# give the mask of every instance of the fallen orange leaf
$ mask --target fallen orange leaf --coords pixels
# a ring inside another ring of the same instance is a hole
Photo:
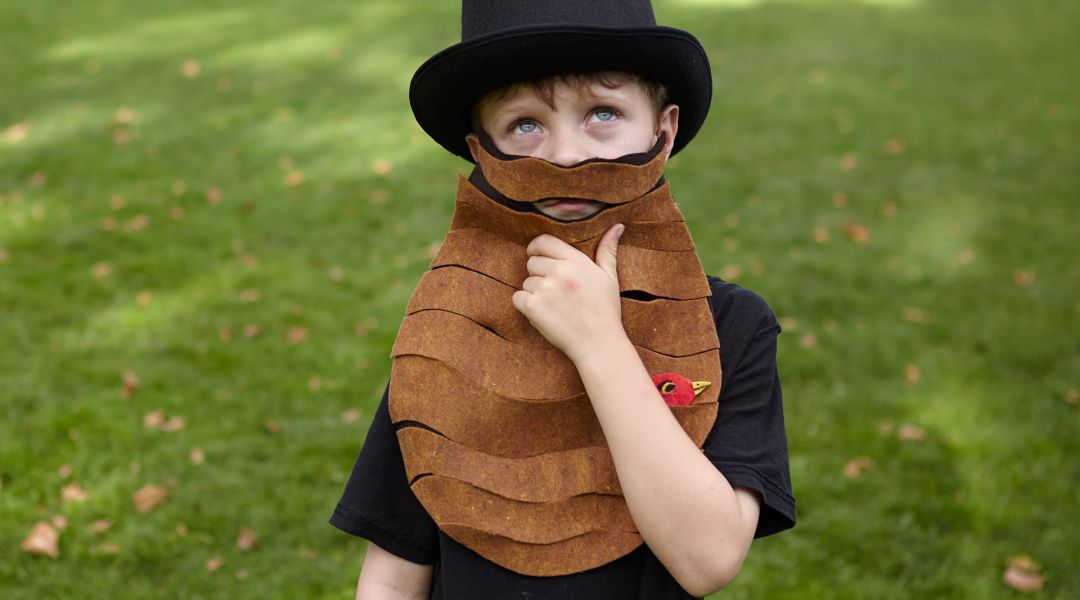
[[[808,349],[814,348],[818,345],[818,341],[815,334],[812,332],[806,332],[801,337],[799,342],[801,347]]]
[[[845,226],[845,232],[849,239],[859,244],[866,244],[870,239],[870,232],[868,228],[861,224],[852,223]]]
[[[305,181],[305,177],[302,171],[292,171],[287,174],[285,181],[286,185],[290,187],[296,187],[302,185]]]
[[[63,487],[61,493],[62,500],[66,502],[79,502],[88,500],[88,495],[78,483],[72,483]]]
[[[818,225],[813,230],[813,237],[814,241],[820,244],[824,244],[828,242],[830,238],[829,230],[824,226]]]
[[[214,556],[208,560],[205,564],[205,568],[210,571],[216,571],[224,564],[224,560],[219,556]]]
[[[917,365],[909,364],[904,368],[904,379],[910,384],[917,383],[921,378],[921,369]]]
[[[1008,586],[1020,592],[1036,592],[1042,590],[1045,581],[1038,571],[1042,568],[1029,557],[1025,556],[1018,556],[1010,559],[1007,567],[1002,576],[1003,582]]]
[[[37,522],[23,541],[21,545],[22,550],[31,554],[48,556],[54,559],[59,559],[59,534],[53,526],[45,522]]]
[[[1035,273],[1031,271],[1018,270],[1013,273],[1013,282],[1018,287],[1029,287],[1035,282]]]
[[[261,326],[256,323],[249,323],[244,326],[242,330],[242,335],[247,338],[250,338],[258,335],[261,330]]]
[[[137,113],[132,109],[125,107],[119,107],[114,114],[113,119],[114,124],[123,125],[134,123],[138,117]]]
[[[926,321],[926,313],[921,309],[913,307],[904,307],[901,311],[901,316],[905,321],[917,323],[921,323]]]
[[[249,551],[255,547],[257,540],[257,535],[251,528],[244,528],[240,532],[236,542],[237,547],[245,551]]]
[[[91,523],[89,527],[92,532],[100,534],[106,531],[111,527],[112,523],[109,519],[100,519]]]
[[[361,322],[355,324],[354,329],[356,336],[360,337],[364,337],[371,331],[377,327],[378,323],[376,319],[372,318],[368,318]]]
[[[132,370],[128,369],[123,372],[123,382],[124,384],[120,394],[122,399],[129,399],[140,386],[140,381],[137,375]]]
[[[5,137],[13,143],[18,143],[27,137],[30,131],[30,125],[24,122],[20,122],[12,125],[5,131]]]
[[[51,523],[54,528],[59,531],[65,530],[68,526],[68,520],[65,516],[61,515],[56,515],[51,519]]]
[[[302,327],[295,326],[290,328],[287,335],[288,343],[291,345],[295,345],[305,340],[307,336],[307,330]]]
[[[181,66],[180,70],[183,76],[190,79],[197,77],[201,71],[201,66],[196,60],[186,60]]]
[[[891,435],[894,429],[894,424],[892,420],[887,419],[882,421],[879,425],[879,434],[883,436]]]
[[[201,448],[197,447],[191,450],[189,454],[189,458],[192,463],[196,465],[200,465],[204,463],[205,459],[205,452]]]
[[[874,466],[874,462],[871,458],[863,456],[853,459],[846,464],[844,468],[844,473],[847,478],[852,480],[857,479],[861,476],[861,472]]]
[[[71,475],[72,471],[71,467],[67,464],[63,464],[58,468],[57,473],[60,478],[65,479]]]
[[[1074,388],[1070,388],[1070,389],[1066,391],[1064,398],[1065,402],[1072,405],[1076,405],[1080,400],[1080,391]]]
[[[347,423],[351,423],[355,422],[359,419],[361,415],[361,411],[357,409],[349,409],[342,413],[340,418],[342,422]]]
[[[902,425],[898,431],[897,435],[898,439],[905,441],[924,441],[927,439],[927,435],[923,429],[914,425]]]
[[[146,228],[148,225],[150,220],[148,216],[144,214],[140,214],[134,216],[126,221],[124,224],[124,229],[129,232],[136,232]]]
[[[842,171],[846,173],[854,170],[857,168],[858,162],[857,156],[853,154],[848,154],[841,157],[839,164]]]
[[[888,139],[884,145],[884,150],[887,154],[895,156],[903,153],[907,147],[907,142],[902,139]]]
[[[161,427],[162,431],[171,432],[180,431],[186,427],[186,418],[179,416],[173,416],[163,423]]]
[[[387,175],[392,171],[392,167],[391,163],[383,159],[380,159],[375,161],[372,165],[372,170],[375,174],[380,175]]]
[[[159,507],[168,498],[168,492],[164,488],[152,484],[148,484],[136,492],[133,496],[133,503],[136,509],[140,513],[148,513]]]
[[[155,410],[143,416],[143,424],[144,428],[155,428],[160,427],[165,420],[165,416],[162,410]]]

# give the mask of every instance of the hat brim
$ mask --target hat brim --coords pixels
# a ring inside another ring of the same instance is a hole
[[[627,29],[596,28],[583,26],[551,25],[509,29],[456,44],[431,57],[415,73],[410,86],[410,103],[417,122],[435,141],[451,152],[472,162],[465,137],[471,130],[469,112],[474,102],[484,94],[517,82],[533,80],[560,74],[621,70],[630,72],[667,86],[670,102],[680,107],[679,126],[673,147],[673,154],[682,149],[699,131],[709,110],[712,90],[711,71],[705,51],[694,36],[682,30],[661,26]]]

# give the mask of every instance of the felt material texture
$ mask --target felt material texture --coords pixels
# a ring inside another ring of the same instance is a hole
[[[658,156],[644,165],[638,165],[615,161],[587,161],[579,165],[563,167],[535,157],[516,157],[509,160],[499,160],[484,144],[480,144],[477,159],[486,180],[503,194],[518,201],[530,202],[551,198],[570,198],[594,200],[612,204],[620,204],[639,198],[651,189],[662,176],[664,167],[663,157]]]
[[[600,237],[612,224],[625,223],[617,264],[621,291],[623,325],[649,374],[677,373],[694,381],[712,382],[687,406],[670,406],[673,415],[699,448],[715,422],[721,377],[719,343],[708,302],[710,290],[687,227],[662,178],[663,158],[655,147],[648,160],[589,161],[568,169],[538,159],[487,155],[475,173],[511,201],[565,196],[568,189],[609,205],[590,218],[563,222],[541,214],[517,211],[494,200],[464,178],[460,178],[454,218],[440,249],[413,294],[393,348],[389,406],[412,491],[443,532],[494,563],[525,575],[552,576],[584,571],[626,555],[642,543],[625,502],[603,433],[574,365],[513,307],[511,297],[527,276],[525,246],[540,233],[555,235],[593,258]],[[497,183],[488,178],[490,171],[498,171]]]

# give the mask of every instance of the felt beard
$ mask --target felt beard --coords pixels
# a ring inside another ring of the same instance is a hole
[[[682,374],[681,383],[712,382],[696,395],[683,389],[683,401],[668,401],[675,417],[699,449],[715,421],[721,377],[718,338],[707,298],[711,292],[687,228],[663,178],[663,137],[650,152],[562,167],[536,158],[503,155],[487,141],[471,179],[459,178],[456,207],[449,233],[412,297],[394,346],[389,404],[411,489],[442,531],[487,559],[517,573],[535,576],[565,575],[601,566],[634,551],[643,541],[626,506],[607,444],[574,365],[542,336],[512,304],[511,297],[527,276],[525,246],[540,233],[555,235],[593,258],[602,233],[617,222],[627,225],[618,245],[617,267],[624,327],[663,397],[677,386],[666,374]],[[559,221],[540,213],[529,203],[548,198],[575,198],[601,201],[609,205],[591,217],[573,222]]]

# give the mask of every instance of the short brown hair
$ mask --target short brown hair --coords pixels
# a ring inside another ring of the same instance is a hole
[[[480,114],[483,107],[490,103],[498,101],[526,86],[531,87],[548,106],[554,109],[554,87],[556,83],[564,83],[577,89],[583,89],[598,84],[612,90],[628,83],[639,83],[644,89],[654,109],[654,118],[659,119],[660,113],[669,101],[669,92],[665,86],[635,74],[619,71],[603,71],[605,72],[563,74],[530,81],[520,82],[489,92],[478,99],[473,105],[470,112],[470,122],[473,134],[482,131]]]

